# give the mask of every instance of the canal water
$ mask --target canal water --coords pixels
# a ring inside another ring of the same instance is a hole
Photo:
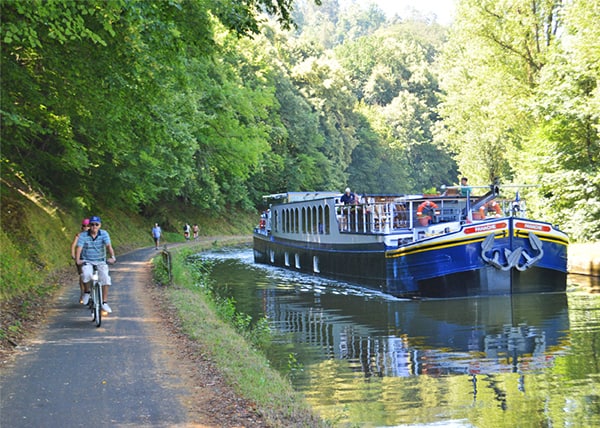
[[[600,294],[593,294],[598,285],[583,277],[569,278],[568,293],[419,301],[399,299],[358,287],[253,263],[252,250],[239,248],[201,254],[213,264],[211,277],[220,292],[235,299],[237,310],[256,318],[266,317],[276,340],[267,352],[272,365],[289,378],[319,414],[339,427],[402,427],[406,426],[449,427],[600,427]]]

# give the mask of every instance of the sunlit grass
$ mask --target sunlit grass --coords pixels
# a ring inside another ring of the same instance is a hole
[[[270,426],[278,427],[299,426],[311,427],[328,426],[326,422],[319,419],[312,411],[302,395],[294,390],[289,381],[272,368],[264,355],[256,350],[236,329],[236,325],[226,323],[219,314],[219,304],[193,274],[191,268],[185,266],[185,260],[194,250],[173,251],[173,281],[176,286],[168,288],[167,294],[171,302],[177,309],[184,333],[201,345],[203,350],[219,368],[228,382],[239,394],[255,403],[258,411]],[[232,319],[237,317],[224,317]]]

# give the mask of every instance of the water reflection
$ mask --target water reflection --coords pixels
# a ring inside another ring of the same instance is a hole
[[[596,386],[600,377],[600,296],[586,293],[502,296],[464,299],[413,301],[396,299],[367,290],[267,267],[253,265],[250,250],[225,254],[209,254],[216,259],[212,278],[237,301],[238,310],[254,317],[267,316],[277,339],[268,356],[273,366],[291,378],[294,384],[323,416],[338,426],[396,426],[400,424],[429,424],[440,422],[457,426],[591,426],[600,424],[600,395]],[[290,368],[290,355],[294,356],[297,368]]]
[[[265,313],[285,338],[292,334],[294,342],[309,345],[320,350],[320,357],[352,361],[354,370],[359,370],[366,376],[391,376],[467,374],[497,372],[515,372],[547,367],[553,359],[547,352],[557,352],[569,326],[566,294],[555,294],[532,296],[504,296],[470,299],[435,301],[410,301],[396,302],[377,299],[364,299],[336,294],[321,294],[316,298],[308,294],[295,294],[293,299],[281,299],[276,288],[259,291]]]

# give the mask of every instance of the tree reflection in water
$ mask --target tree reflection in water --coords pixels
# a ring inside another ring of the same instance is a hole
[[[327,419],[359,426],[443,423],[458,426],[522,426],[524,420],[531,426],[600,426],[600,402],[595,381],[600,373],[600,310],[600,296],[586,292],[571,292],[562,294],[503,296],[483,298],[419,301],[397,300],[362,289],[270,268],[258,268],[251,263],[251,251],[234,257],[218,255],[213,273],[216,284],[226,284],[240,311],[256,317],[267,315],[276,339],[268,354],[273,366],[290,376],[287,363],[292,352],[300,368],[290,378],[315,408]]]

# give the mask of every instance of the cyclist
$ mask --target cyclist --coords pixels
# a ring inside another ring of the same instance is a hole
[[[89,220],[90,219],[86,218],[82,220],[81,231],[75,235],[71,245],[71,258],[75,261],[75,265],[77,269],[79,279],[80,291],[80,297],[79,302],[83,304],[83,299],[85,288],[81,275],[81,265],[77,264],[76,259],[76,249],[78,240],[81,233],[88,231],[90,227],[89,224]]]
[[[76,256],[76,260],[77,264],[82,265],[82,272],[81,276],[85,287],[85,291],[83,301],[84,306],[89,302],[93,267],[89,264],[82,264],[86,261],[98,263],[98,269],[99,281],[102,286],[103,297],[102,308],[107,313],[113,312],[107,302],[108,288],[111,284],[107,262],[112,263],[117,262],[108,232],[101,229],[101,219],[97,216],[93,216],[89,219],[90,229],[85,233],[81,233],[77,243]],[[106,255],[107,249],[111,257],[106,260]]]

